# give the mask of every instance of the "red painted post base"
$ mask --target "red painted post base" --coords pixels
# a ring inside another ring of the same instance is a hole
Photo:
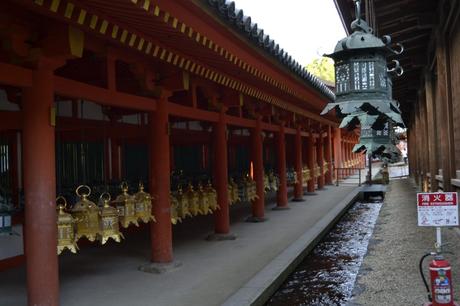
[[[245,222],[252,223],[259,223],[267,221],[268,219],[264,217],[250,216],[247,218],[246,218]]]
[[[171,261],[173,262],[161,263],[157,262],[153,262],[143,265],[138,268],[140,271],[148,273],[161,274],[165,273],[170,272],[177,269],[181,266],[182,266],[182,263],[177,261]]]
[[[238,237],[236,235],[228,233],[229,234],[224,234],[214,233],[209,235],[204,239],[207,241],[221,241],[234,240]]]
[[[288,210],[291,208],[288,206],[276,206],[272,208],[273,211],[277,211]]]
[[[293,198],[292,201],[295,202],[302,202],[306,200],[302,197],[298,198]]]

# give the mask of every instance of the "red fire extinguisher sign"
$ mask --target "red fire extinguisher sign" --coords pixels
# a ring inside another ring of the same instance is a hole
[[[456,192],[438,192],[434,193],[417,193],[418,226],[432,226],[436,227],[455,226],[459,225],[458,196]]]

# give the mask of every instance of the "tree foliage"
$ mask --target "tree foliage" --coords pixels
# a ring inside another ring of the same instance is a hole
[[[333,83],[335,83],[334,63],[332,59],[325,57],[314,58],[310,63],[308,63],[306,67],[308,71],[314,75],[322,80]]]

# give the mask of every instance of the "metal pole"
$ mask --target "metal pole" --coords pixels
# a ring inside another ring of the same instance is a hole
[[[441,227],[436,227],[436,245],[435,245],[437,253],[441,252],[442,246],[442,240]]]
[[[339,186],[339,168],[336,168],[336,186]]]
[[[358,169],[359,175],[359,186],[361,186],[361,169]]]
[[[372,154],[369,154],[368,158],[369,166],[369,185],[372,185]]]

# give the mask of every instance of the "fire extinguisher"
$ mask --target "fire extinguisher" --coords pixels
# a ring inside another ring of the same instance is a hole
[[[426,304],[426,306],[458,306],[460,305],[453,300],[452,280],[451,267],[449,262],[439,253],[432,252],[426,254],[421,258],[419,266],[421,275],[426,288],[428,293],[428,298],[430,303]],[[422,268],[423,263],[424,259],[429,256],[434,256],[434,259],[430,262],[429,266],[431,285],[430,287],[427,282],[424,274]],[[431,286],[431,292],[429,291]]]

